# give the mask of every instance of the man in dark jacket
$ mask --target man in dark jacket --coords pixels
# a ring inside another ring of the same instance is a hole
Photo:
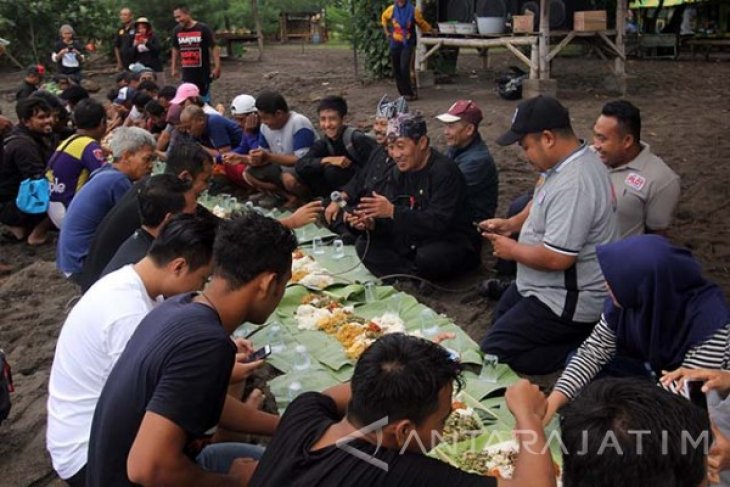
[[[347,113],[347,103],[341,96],[328,96],[322,99],[317,109],[320,127],[324,135],[322,139],[315,141],[306,155],[297,161],[295,166],[297,178],[308,188],[313,196],[328,198],[333,190],[338,190],[350,180],[356,172],[363,170],[371,153],[376,146],[376,142],[360,131],[346,125],[344,120]]]
[[[472,227],[466,204],[466,188],[463,176],[454,162],[430,147],[425,121],[420,115],[404,114],[390,121],[388,127],[389,151],[397,166],[390,171],[388,184],[383,194],[373,191],[371,196],[362,197],[356,210],[344,217],[354,228],[370,233],[357,239],[356,249],[365,266],[375,275],[406,274],[432,279],[442,279],[454,276],[478,265],[480,245],[478,232]]]
[[[39,245],[45,243],[47,231],[50,227],[50,223],[45,214],[30,214],[22,212],[15,204],[21,182],[27,178],[45,178],[46,164],[52,152],[48,137],[52,131],[52,112],[50,107],[42,98],[30,97],[16,103],[16,111],[19,123],[6,138],[4,142],[4,153],[0,166],[0,221],[18,241],[26,238],[29,245]]]
[[[464,176],[467,188],[467,204],[472,214],[473,221],[480,221],[494,217],[497,205],[498,191],[498,175],[494,161],[479,133],[478,127],[483,117],[481,111],[475,102],[468,100],[459,100],[452,105],[447,112],[436,117],[440,121],[444,123],[444,133],[448,147],[446,155],[454,160]]]

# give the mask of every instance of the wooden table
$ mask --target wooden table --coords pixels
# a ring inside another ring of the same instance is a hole
[[[225,32],[223,33],[217,33],[216,37],[225,41],[226,43],[226,51],[229,58],[233,58],[233,44],[236,43],[244,44],[245,43],[259,43],[259,37],[255,34],[251,33],[247,34],[241,34],[235,33]]]
[[[695,38],[687,40],[685,43],[690,46],[692,58],[695,58],[696,48],[704,49],[705,55],[705,61],[709,60],[710,53],[713,47],[717,47],[720,51],[725,47],[730,46],[730,38],[724,37],[720,37],[716,38]]]

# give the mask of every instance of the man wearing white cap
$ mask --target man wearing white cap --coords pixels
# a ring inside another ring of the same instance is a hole
[[[480,135],[478,128],[479,124],[483,118],[482,112],[476,103],[471,100],[459,100],[451,106],[447,112],[435,117],[444,124],[444,134],[448,147],[446,155],[454,160],[464,176],[467,186],[467,205],[471,212],[474,221],[480,221],[494,217],[497,205],[498,191],[498,174],[493,159]]]
[[[241,94],[233,99],[230,110],[232,117],[240,126],[243,131],[243,136],[239,145],[231,151],[222,155],[224,165],[225,173],[229,180],[241,186],[248,186],[243,175],[250,162],[249,151],[259,148],[259,135],[261,122],[255,105],[256,101],[254,97],[247,94]]]

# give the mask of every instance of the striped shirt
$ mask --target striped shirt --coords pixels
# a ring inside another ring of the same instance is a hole
[[[616,354],[617,346],[617,338],[602,316],[600,321],[591,334],[578,350],[556,384],[554,389],[572,399],[591,381]],[[705,341],[692,347],[685,355],[682,367],[690,368],[721,369],[727,369],[730,362],[730,323]]]

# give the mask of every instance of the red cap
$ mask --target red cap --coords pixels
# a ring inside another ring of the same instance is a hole
[[[482,121],[483,117],[482,112],[476,103],[471,100],[458,100],[449,108],[448,112],[437,116],[437,119],[445,123],[451,123],[463,120],[463,121],[477,125]]]

